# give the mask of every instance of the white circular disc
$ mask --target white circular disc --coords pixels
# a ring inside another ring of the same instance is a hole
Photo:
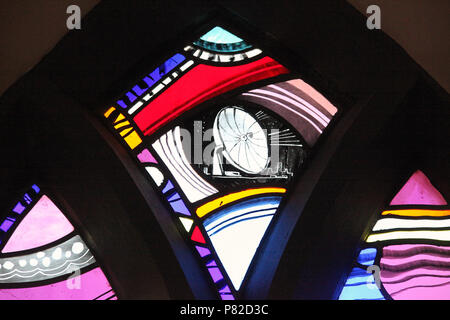
[[[215,134],[214,138],[217,144],[223,146],[223,154],[232,165],[245,172],[251,174],[257,174],[266,168],[269,158],[269,150],[267,138],[263,129],[256,119],[252,115],[240,108],[235,106],[223,108],[219,111],[215,120]]]

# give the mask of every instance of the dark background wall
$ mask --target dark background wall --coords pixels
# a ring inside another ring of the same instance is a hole
[[[244,298],[325,299],[334,298],[355,257],[358,242],[368,230],[370,223],[414,170],[421,168],[446,198],[450,200],[449,171],[449,122],[448,93],[409,57],[406,52],[382,32],[367,30],[363,15],[344,0],[286,2],[236,1],[219,2],[195,1],[187,3],[144,1],[101,1],[83,20],[81,30],[70,32],[50,51],[57,38],[65,32],[61,29],[42,43],[37,36],[22,38],[23,55],[35,50],[25,63],[19,58],[2,59],[2,65],[12,72],[3,81],[5,87],[38,61],[44,52],[49,52],[39,63],[9,89],[0,99],[0,128],[2,155],[0,162],[0,210],[4,210],[16,193],[34,179],[49,187],[67,214],[71,216],[98,257],[120,298],[149,299],[211,298],[213,294],[207,287],[200,267],[192,257],[174,227],[164,219],[164,208],[148,182],[137,174],[126,152],[102,124],[99,113],[120,90],[127,88],[142,71],[142,66],[151,66],[173,48],[173,42],[191,33],[198,24],[219,9],[225,9],[251,30],[255,29],[278,43],[295,62],[291,65],[321,91],[328,93],[344,112],[332,130],[323,139],[285,206],[251,272]],[[61,5],[64,18],[51,14],[65,28],[65,7]],[[46,22],[35,27],[43,33],[52,25]],[[20,11],[18,6],[10,5],[16,12]],[[445,61],[439,65],[445,70]]]
[[[84,17],[100,0],[23,0],[19,1],[0,1],[0,61],[0,94],[4,92],[11,84],[40,61],[44,55],[48,53],[67,32],[66,23],[67,16],[66,11],[67,6],[74,4],[79,6]],[[442,65],[449,65],[450,49],[449,39],[450,22],[448,18],[448,13],[450,9],[450,2],[446,0],[423,1],[419,0],[349,0],[348,2],[364,15],[368,6],[374,4],[380,6],[382,13],[382,30],[402,46],[405,51],[448,91],[450,87],[450,79],[448,68],[443,68]],[[248,6],[258,12],[258,8],[250,3]],[[285,7],[289,7],[289,2],[285,1]],[[330,28],[334,23],[328,22]]]

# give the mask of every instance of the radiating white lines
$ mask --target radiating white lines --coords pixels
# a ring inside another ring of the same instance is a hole
[[[300,147],[304,145],[300,144],[293,144],[295,143],[289,144],[284,143],[286,144],[277,144],[271,143],[271,145],[278,146],[285,146]]]
[[[268,134],[269,136],[276,135],[286,134],[290,133],[290,129],[286,128],[288,129],[284,129],[280,131],[272,132]]]
[[[266,116],[266,115],[265,113],[261,111],[257,111],[255,114],[255,117],[259,120],[260,120]]]
[[[290,133],[290,129],[284,129],[284,130],[268,134],[270,139],[270,144],[276,146],[288,146],[299,147],[303,146],[297,138],[291,131]]]

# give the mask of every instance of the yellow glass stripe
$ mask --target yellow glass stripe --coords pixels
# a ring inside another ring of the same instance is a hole
[[[432,216],[436,217],[449,216],[450,214],[450,210],[440,210],[418,209],[405,209],[403,210],[389,210],[382,212],[382,215],[389,215],[387,214],[402,216],[410,216],[414,217],[421,216]]]
[[[117,129],[124,126],[129,125],[130,125],[129,121],[125,121],[123,122],[122,122],[114,126],[115,129]]]
[[[108,109],[109,110],[104,113],[105,118],[108,118],[110,115],[115,109],[115,107],[112,107]]]
[[[240,199],[259,194],[270,193],[285,193],[287,189],[283,188],[259,188],[257,189],[249,189],[242,191],[230,194],[213,200],[197,208],[196,213],[200,218],[220,207]]]
[[[116,123],[126,118],[125,117],[123,114],[119,114],[115,121],[113,122]]]
[[[128,145],[129,145],[131,149],[133,149],[137,146],[142,142],[142,140],[139,136],[136,131],[134,131],[126,137],[124,139]]]
[[[122,136],[125,136],[128,132],[132,130],[134,128],[128,128],[120,132],[121,137]]]

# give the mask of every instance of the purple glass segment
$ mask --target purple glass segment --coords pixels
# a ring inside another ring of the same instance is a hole
[[[25,209],[25,207],[20,203],[22,202],[18,202],[15,207],[14,207],[12,211],[17,212],[15,213],[21,214]]]
[[[136,95],[140,96],[148,90],[148,88],[142,89],[138,86],[140,85],[135,85],[132,89],[136,94]]]
[[[32,187],[36,193],[37,195],[40,191],[40,188],[35,184],[33,185],[32,186]]]
[[[28,204],[30,204],[32,201],[32,199],[28,194],[27,192],[23,197],[24,201]]]
[[[128,108],[127,104],[133,102],[142,95],[152,86],[164,76],[186,59],[183,55],[177,53],[166,61],[161,65],[143,78],[143,80],[147,86],[147,88],[142,88],[136,84],[132,89],[132,90],[136,95],[129,91],[120,99],[116,101],[118,105],[123,108]]]
[[[169,179],[166,185],[162,191],[164,193],[165,193],[173,189],[174,187],[171,181]]]
[[[235,300],[233,296],[230,294],[221,294],[221,299],[224,300]]]
[[[217,266],[216,262],[213,260],[211,261],[205,266],[210,267]]]
[[[130,102],[132,102],[136,100],[137,98],[135,95],[130,92],[129,91],[126,95],[128,98]]]
[[[180,199],[180,195],[176,192],[175,193],[168,197],[167,200],[171,202],[176,200]]]
[[[118,100],[117,103],[120,107],[125,108],[127,108],[127,105],[122,101],[124,100]]]
[[[151,85],[155,82],[149,77],[147,76],[143,78],[143,80],[147,85],[148,87],[153,86]]]
[[[185,60],[184,56],[180,54],[176,54],[166,61],[160,66],[149,74],[149,75],[152,80],[152,82],[150,82],[149,86],[153,85],[154,83],[158,81],[165,75],[178,65],[180,63]]]
[[[208,268],[208,270],[214,282],[217,282],[223,279],[223,276],[218,267],[210,267],[212,268]]]
[[[0,228],[2,231],[7,232],[9,229],[14,223],[13,221],[6,219],[5,219],[0,226]]]
[[[231,293],[231,291],[228,285],[227,285],[224,287],[220,290],[219,289],[219,293],[223,294],[226,293]]]
[[[184,203],[181,199],[174,201],[169,203],[175,212],[185,215],[191,215],[189,211]]]
[[[196,246],[196,248],[202,258],[203,257],[211,254],[210,250],[206,248],[198,246]]]

